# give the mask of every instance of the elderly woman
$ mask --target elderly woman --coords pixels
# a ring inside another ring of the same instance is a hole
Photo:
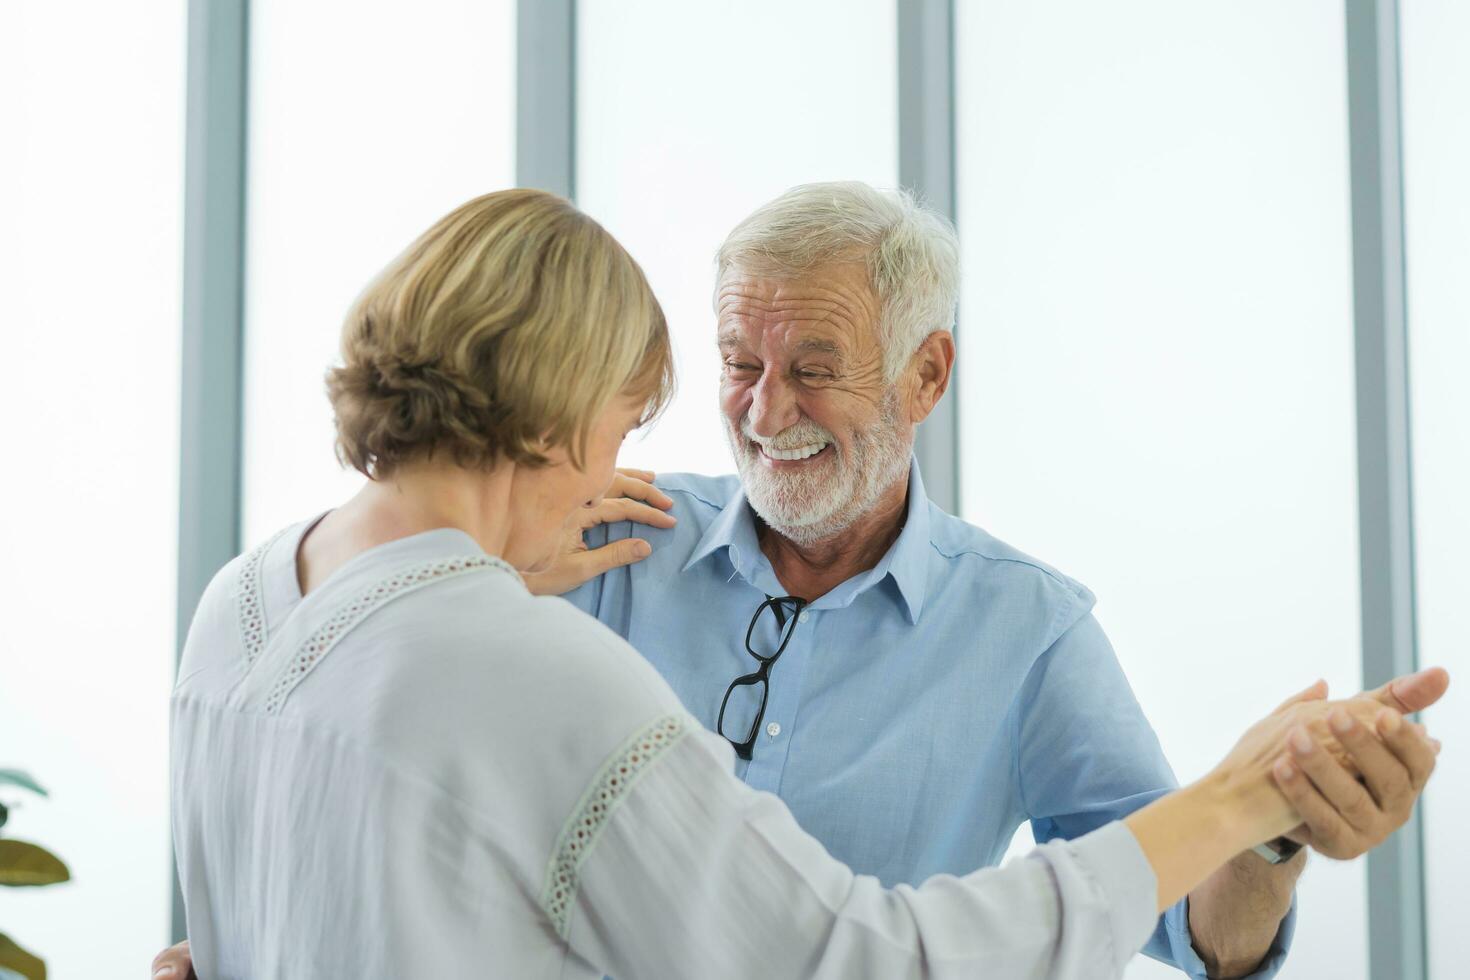
[[[561,600],[530,595],[520,575],[548,565],[580,509],[607,492],[622,439],[664,405],[672,384],[670,342],[662,314],[638,266],[605,230],[559,197],[521,190],[487,195],[456,209],[422,236],[363,294],[344,327],[342,365],[328,374],[341,457],[368,478],[358,494],[333,511],[290,527],[222,570],[204,596],[189,635],[173,701],[174,829],[193,956],[202,977],[601,977],[1101,977],[1117,975],[1153,929],[1157,914],[1236,853],[1289,831],[1300,819],[1270,778],[1288,730],[1327,714],[1319,690],[1306,692],[1251,729],[1208,777],[1082,839],[1048,844],[1005,867],[888,891],[837,862],[799,828],[778,798],[748,789],[732,775],[729,743],[700,729],[651,667],[612,633]],[[1392,715],[1384,739],[1408,737]]]

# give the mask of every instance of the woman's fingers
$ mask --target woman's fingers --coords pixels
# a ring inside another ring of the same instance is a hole
[[[643,560],[651,554],[651,545],[644,539],[633,537],[618,540],[594,549],[583,549],[563,554],[553,567],[541,572],[522,574],[528,589],[534,595],[563,595],[607,571]]]
[[[651,545],[646,540],[639,538],[628,538],[612,542],[602,547],[590,550],[575,557],[577,585],[613,569],[638,562],[651,555]]]
[[[1328,693],[1328,686],[1325,679],[1319,679],[1306,688],[1282,702],[1271,714],[1277,714],[1283,712],[1292,705],[1300,702],[1325,699]]]
[[[637,468],[627,467],[618,467],[615,471],[619,474],[632,477],[647,483],[652,484],[657,475],[652,471]]]
[[[654,473],[643,471],[620,470],[607,494],[607,498],[626,497],[644,501],[663,510],[669,510],[673,505],[673,500],[668,495],[653,485]]]
[[[649,505],[626,497],[609,497],[590,508],[585,508],[581,516],[583,530],[601,524],[628,521],[661,528],[671,528],[677,523],[673,515]]]

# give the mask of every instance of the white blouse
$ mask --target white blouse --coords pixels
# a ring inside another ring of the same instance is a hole
[[[303,599],[294,561],[306,522],[225,567],[208,588],[190,631],[172,704],[173,830],[193,955],[199,977],[330,977],[679,978],[1116,977],[1155,927],[1155,877],[1130,831],[1114,823],[1076,841],[1051,843],[1000,868],[885,890],[872,878],[854,875],[800,829],[778,797],[752,790],[733,777],[730,746],[694,722],[656,672],[622,640],[560,599],[530,596],[515,571],[460,532],[443,528],[379,546],[354,558]]]

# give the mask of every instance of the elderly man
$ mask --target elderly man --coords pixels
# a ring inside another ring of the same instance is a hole
[[[836,857],[890,885],[999,862],[1019,824],[1029,819],[1037,841],[1080,835],[1142,806],[1176,783],[1092,610],[1094,598],[1084,586],[933,506],[911,455],[916,428],[946,392],[956,354],[951,332],[959,277],[956,238],[947,223],[906,197],[844,182],[798,187],[758,210],[734,229],[718,253],[715,305],[722,362],[721,405],[739,478],[675,475],[657,481],[661,494],[627,479],[624,497],[588,512],[587,552],[573,539],[566,562],[539,584],[552,592],[611,562],[629,562],[578,587],[567,598],[623,635],[657,667],[692,712],[735,744],[744,781],[777,794]],[[1305,857],[1277,862],[1249,852],[1164,916],[1147,951],[1195,976],[1272,975],[1282,963],[1293,930],[1293,887]],[[1406,788],[1352,828],[1333,813],[1310,827],[1317,847],[1339,857],[1361,853],[1406,818],[1416,793]],[[1377,694],[1397,709],[1423,707],[1438,680],[1421,678],[1398,688],[1411,705]]]
[[[722,363],[721,402],[739,477],[653,476],[625,470],[612,497],[586,510],[558,566],[527,581],[537,592],[560,593],[625,637],[656,666],[695,716],[735,744],[738,773],[748,784],[777,794],[836,858],[891,885],[998,863],[1020,823],[1028,820],[1038,841],[1083,834],[1153,801],[1176,783],[1092,610],[1093,595],[1080,584],[931,504],[911,454],[916,428],[944,395],[951,376],[958,268],[956,238],[947,223],[902,195],[844,182],[798,187],[758,210],[734,230],[719,251],[715,300]],[[1306,859],[1282,841],[1269,851],[1243,854],[1163,917],[1147,951],[1195,976],[1272,975],[1284,959],[1293,927],[1293,887]],[[1378,843],[1407,818],[1419,791],[1402,762],[1384,749],[1364,769],[1366,788],[1311,751],[1282,787],[1308,821],[1295,835],[1333,857],[1351,857]],[[1370,695],[1402,712],[1426,707],[1443,692],[1443,673],[1404,678]]]

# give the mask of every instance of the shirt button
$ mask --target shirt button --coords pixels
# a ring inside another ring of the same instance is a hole
[[[809,615],[806,611],[802,611],[798,617],[798,622],[807,622]]]
[[[772,722],[767,725],[766,730],[767,733],[770,738],[775,738],[779,736],[781,732],[781,725],[776,722]]]

